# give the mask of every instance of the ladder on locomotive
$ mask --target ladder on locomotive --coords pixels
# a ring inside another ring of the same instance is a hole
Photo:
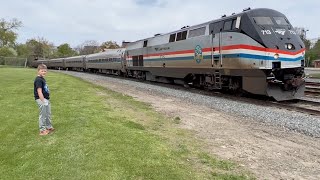
[[[214,85],[215,89],[221,89],[222,87],[221,75],[219,70],[215,70],[214,77]]]

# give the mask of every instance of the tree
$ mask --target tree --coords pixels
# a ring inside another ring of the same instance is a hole
[[[307,51],[311,48],[311,41],[307,39],[306,38],[306,32],[309,31],[302,27],[295,27],[294,30],[297,34],[298,35],[299,35],[303,42],[305,46]]]
[[[57,47],[57,53],[58,57],[68,57],[73,56],[77,54],[70,46],[70,45],[66,43],[64,44],[63,44]]]
[[[120,46],[114,41],[105,41],[107,42],[103,42],[100,47],[103,52],[105,49],[113,49],[120,48]]]
[[[15,48],[17,52],[17,55],[20,57],[29,57],[31,53],[31,51],[29,47],[25,44],[17,44]]]
[[[17,52],[12,48],[8,47],[1,47],[0,50],[0,56],[4,57],[8,57],[17,56]]]
[[[13,19],[10,21],[9,22],[2,18],[1,20],[0,18],[0,47],[6,46],[7,47],[13,47],[17,38],[17,33],[14,32],[14,30],[16,30],[20,27],[22,26],[22,22],[17,20],[18,19]]]
[[[36,59],[38,59],[43,58],[41,59],[52,58],[54,55],[56,50],[53,44],[46,40],[46,39],[38,37],[38,38],[29,39],[26,43],[30,51],[30,55],[34,57]]]
[[[305,54],[307,64],[306,65],[306,66],[310,66],[312,65],[314,60],[320,59],[320,40],[318,40],[311,49],[306,51],[306,56]]]
[[[316,46],[311,47],[311,42],[310,40],[306,38],[306,34],[308,30],[302,27],[295,27],[294,29],[297,34],[298,35],[299,35],[302,40],[304,44],[306,49],[305,60],[306,66],[308,67],[312,64],[314,60],[319,58],[320,57],[320,43],[317,42],[315,45]],[[319,45],[317,45],[318,43]]]
[[[91,54],[99,52],[99,47],[100,47],[98,42],[94,40],[88,40],[83,43],[77,46],[76,49],[80,55],[84,55]]]

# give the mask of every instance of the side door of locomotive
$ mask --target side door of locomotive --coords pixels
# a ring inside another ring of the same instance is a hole
[[[214,67],[221,67],[222,65],[222,37],[223,21],[218,21],[220,22],[215,22],[210,24],[209,27],[209,32],[211,36],[211,66]]]

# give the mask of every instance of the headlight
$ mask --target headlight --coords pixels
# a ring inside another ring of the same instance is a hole
[[[293,45],[294,44],[288,43],[286,43],[285,46],[286,49],[291,50],[295,49]]]
[[[274,54],[274,59],[278,59],[279,58],[279,54]]]

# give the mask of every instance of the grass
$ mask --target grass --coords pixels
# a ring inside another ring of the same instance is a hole
[[[130,97],[96,86],[73,77],[57,73],[49,72],[46,78],[51,92],[52,116],[53,124],[56,129],[55,133],[48,136],[38,136],[38,110],[33,97],[33,81],[36,75],[36,70],[19,68],[0,68],[0,75],[0,157],[0,179],[132,179],[251,179],[252,175],[231,162],[218,160],[202,150],[200,143],[192,137],[192,132],[182,130],[177,127],[181,118],[169,119],[156,112],[147,104],[139,102]]]

